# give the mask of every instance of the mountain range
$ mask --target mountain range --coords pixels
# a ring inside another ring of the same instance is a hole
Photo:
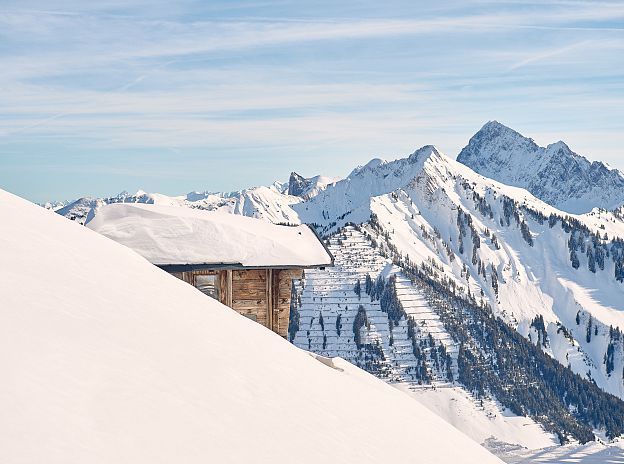
[[[123,201],[165,204],[242,214],[278,223],[311,224],[324,239],[337,258],[335,268],[310,272],[297,284],[289,337],[296,346],[331,357],[340,356],[394,384],[405,387],[425,405],[501,456],[511,452],[515,461],[524,449],[560,443],[611,439],[624,433],[624,315],[621,297],[624,287],[624,179],[619,171],[576,155],[561,141],[544,148],[496,121],[485,124],[454,160],[430,144],[392,162],[376,158],[356,168],[343,179],[316,176],[309,179],[292,172],[288,182],[227,193],[195,192],[176,197],[141,192],[100,199],[82,198],[56,211],[82,224],[96,214],[100,204]],[[442,407],[441,395],[466,407],[481,425],[477,432],[455,412]],[[426,386],[434,386],[443,393],[429,394],[413,393]],[[516,420],[526,420],[524,433],[518,433]]]

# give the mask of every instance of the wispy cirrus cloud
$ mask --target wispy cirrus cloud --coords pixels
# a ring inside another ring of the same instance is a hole
[[[510,71],[539,62],[557,57],[569,55],[575,52],[585,49],[593,49],[599,45],[595,40],[586,40],[552,49],[542,50],[534,54],[530,54],[525,58],[511,65],[508,69]]]
[[[93,152],[111,159],[108,177],[134,170],[120,165],[120,153],[135,153],[129,163],[139,171],[149,153],[162,153],[154,162],[168,165],[200,153],[208,157],[232,156],[231,173],[206,173],[206,189],[211,182],[258,183],[270,180],[253,176],[293,162],[288,168],[341,174],[371,154],[402,155],[419,144],[434,143],[453,154],[484,121],[497,118],[529,133],[546,125],[571,137],[571,145],[587,146],[593,128],[598,135],[622,119],[624,65],[618,59],[622,52],[624,4],[617,2],[592,3],[567,1],[535,2],[459,1],[436,5],[408,2],[346,4],[294,2],[159,2],[106,0],[97,2],[18,0],[7,0],[0,15],[0,57],[4,66],[0,78],[0,166],[8,158],[14,167],[44,153],[69,172],[75,159],[70,154]],[[617,137],[604,137],[600,157],[615,157]],[[36,181],[24,178],[24,189],[37,188]],[[314,162],[328,160],[330,172]]]

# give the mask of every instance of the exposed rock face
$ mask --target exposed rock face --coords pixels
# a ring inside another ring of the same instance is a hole
[[[487,122],[470,140],[469,143],[460,153],[457,160],[480,174],[506,184],[527,189],[537,197],[561,210],[573,213],[584,213],[596,208],[614,209],[624,203],[624,177],[620,171],[611,169],[601,162],[591,162],[584,157],[575,153],[562,141],[551,144],[546,147],[540,147],[531,139],[526,137],[496,121]]]
[[[307,200],[315,196],[332,184],[339,180],[339,178],[318,175],[310,178],[305,178],[297,173],[296,172],[292,172],[289,179],[287,195],[300,197]]]
[[[309,180],[304,178],[304,177],[295,172],[292,172],[289,179],[288,192],[289,195],[298,196],[302,195],[306,190],[309,186]]]

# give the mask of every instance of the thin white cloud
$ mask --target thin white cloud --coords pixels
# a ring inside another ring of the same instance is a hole
[[[510,71],[542,61],[551,59],[558,56],[566,55],[579,50],[589,48],[596,45],[595,40],[587,40],[564,46],[541,51],[535,54],[532,54],[525,58],[511,65],[507,70]]]

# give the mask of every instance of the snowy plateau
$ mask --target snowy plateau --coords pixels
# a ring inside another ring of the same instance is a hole
[[[356,168],[343,179],[320,176],[306,178],[293,172],[288,182],[227,193],[195,192],[176,197],[140,192],[107,198],[83,198],[67,204],[49,203],[47,207],[81,225],[96,218],[104,205],[112,203],[140,203],[232,213],[263,219],[278,224],[308,224],[314,227],[336,259],[334,267],[310,270],[294,286],[288,340],[296,347],[330,359],[352,376],[370,379],[351,365],[356,365],[388,383],[423,411],[442,420],[507,462],[624,462],[621,437],[624,432],[624,213],[624,177],[619,172],[575,154],[561,141],[544,148],[499,123],[489,122],[474,136],[455,160],[428,144],[406,157],[390,161],[376,159]],[[362,443],[383,443],[388,450],[383,462],[401,462],[403,440],[395,434],[407,433],[409,427],[385,416],[405,407],[379,397],[363,401],[348,426],[322,422],[309,399],[314,395],[293,384],[302,375],[283,369],[274,382],[285,382],[293,396],[292,411],[305,425],[306,431],[284,430],[278,442],[300,457],[301,450],[334,453],[333,444],[346,441],[342,427],[356,427]],[[275,338],[240,322],[253,341],[237,334],[236,341],[213,330],[212,349],[240,359],[255,357],[260,343]],[[57,289],[55,294],[105,305],[94,297],[104,289],[77,288],[92,281],[67,275],[71,291]],[[47,253],[67,253],[90,262],[95,260],[87,246],[70,251],[61,244],[72,239],[58,236],[55,243],[40,244]],[[414,456],[420,453],[420,462],[436,462],[422,454],[435,441],[413,432]],[[81,313],[77,308],[61,310],[59,316],[100,320],[100,313]],[[73,223],[60,227],[95,241],[97,236]],[[287,352],[308,360],[293,347],[278,349],[275,340],[271,360]],[[24,203],[4,197],[15,211],[23,209],[33,215]],[[103,257],[98,273],[117,265]],[[157,269],[140,270],[146,273],[167,281]],[[471,453],[455,461],[442,459],[438,462],[470,462]],[[26,390],[37,396],[41,388],[29,383]],[[336,456],[326,455],[328,462],[349,462]],[[28,228],[43,229],[33,218]],[[364,396],[353,385],[352,398]],[[194,300],[196,292],[180,290]],[[456,447],[440,444],[440,452]],[[201,420],[187,416],[195,427]],[[332,385],[328,391],[346,392]],[[318,386],[319,379],[303,381]],[[303,445],[299,433],[308,435]]]

